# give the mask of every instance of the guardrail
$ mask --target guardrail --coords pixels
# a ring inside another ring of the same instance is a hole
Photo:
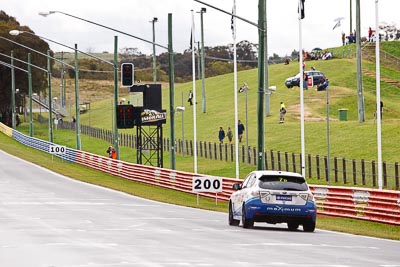
[[[314,195],[317,203],[318,213],[331,216],[344,217],[379,222],[396,225],[400,225],[400,191],[331,186],[309,185]],[[212,177],[205,175],[192,173],[136,164],[113,159],[90,153],[69,148],[66,148],[65,153],[53,155],[61,158],[66,161],[79,164],[126,179],[183,192],[195,194],[210,198],[216,198],[220,201],[228,201],[233,191],[232,184],[242,181],[233,178],[221,177],[222,181],[222,192],[218,193],[200,192],[192,192],[192,181],[194,177]],[[50,147],[54,145],[53,143],[43,140],[27,136],[0,123],[0,131],[13,138],[24,145],[49,153]]]
[[[348,159],[335,157],[331,157],[328,165],[328,156],[315,155],[307,154],[306,159],[307,178],[314,178],[327,181],[330,176],[332,185],[338,183],[355,186],[359,185],[374,188],[378,187],[377,161]],[[301,169],[301,154],[269,150],[265,150],[265,163],[266,169],[280,170],[296,172]],[[234,144],[218,144],[214,142],[209,142],[197,141],[197,156],[208,159],[229,162],[234,162],[234,155],[235,153]],[[399,161],[394,163],[382,161],[383,173],[383,188],[400,190],[400,176]],[[113,141],[113,134],[111,130],[96,128],[81,124],[81,133],[96,138],[112,143]],[[239,161],[246,164],[257,165],[257,149],[254,147],[248,147],[246,157],[246,147],[243,145],[239,145]],[[177,139],[175,146],[177,154],[183,154],[189,156],[193,156],[194,150],[194,145],[192,140],[184,140]],[[136,149],[138,144],[136,135],[124,133],[119,134],[120,145],[131,148]],[[64,122],[57,126],[61,129],[67,129],[74,130],[75,126],[70,122]],[[163,144],[164,151],[169,152],[169,139],[164,137]]]

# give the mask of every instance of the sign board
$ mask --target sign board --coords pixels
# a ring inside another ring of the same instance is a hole
[[[141,123],[144,125],[154,125],[165,124],[166,122],[166,116],[167,118],[166,110],[162,110],[160,111],[154,110],[144,109],[142,113],[141,114]]]
[[[63,155],[66,154],[66,146],[56,145],[50,145],[49,148],[49,153],[52,154],[59,154]]]
[[[192,182],[192,191],[195,192],[212,192],[216,193],[218,192],[222,192],[222,178],[218,177],[193,177]]]

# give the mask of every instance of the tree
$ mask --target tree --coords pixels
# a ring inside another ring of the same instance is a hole
[[[0,11],[0,36],[11,40],[46,54],[49,49],[49,45],[38,37],[27,34],[21,34],[17,36],[8,35],[10,30],[17,30],[33,32],[28,26],[20,26],[19,22],[13,17],[7,15],[4,11]],[[0,109],[2,121],[5,122],[9,125],[11,124],[11,85],[11,69],[3,65],[0,65]],[[24,61],[27,61],[28,53],[31,53],[31,63],[42,68],[47,69],[47,57],[41,55],[6,40],[0,39],[0,53],[7,55],[11,55],[12,50],[14,58]],[[47,73],[32,66],[32,78],[33,92],[39,94],[44,92],[47,88]],[[15,68],[15,88],[19,88],[19,94],[28,95],[28,74]],[[14,60],[14,66],[27,70],[27,64]],[[10,58],[0,55],[0,61],[10,64],[11,62]],[[54,61],[51,61],[51,65],[53,65]],[[20,103],[16,102],[16,106]]]

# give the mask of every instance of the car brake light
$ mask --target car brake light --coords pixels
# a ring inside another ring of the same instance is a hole
[[[301,193],[299,194],[302,199],[306,201],[314,201],[314,199],[313,194],[309,193]]]

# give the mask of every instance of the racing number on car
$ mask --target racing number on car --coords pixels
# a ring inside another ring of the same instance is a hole
[[[192,191],[195,192],[222,192],[222,179],[219,177],[193,177],[192,184]]]
[[[49,153],[52,154],[65,154],[66,152],[66,146],[55,145],[51,145],[49,148]]]

